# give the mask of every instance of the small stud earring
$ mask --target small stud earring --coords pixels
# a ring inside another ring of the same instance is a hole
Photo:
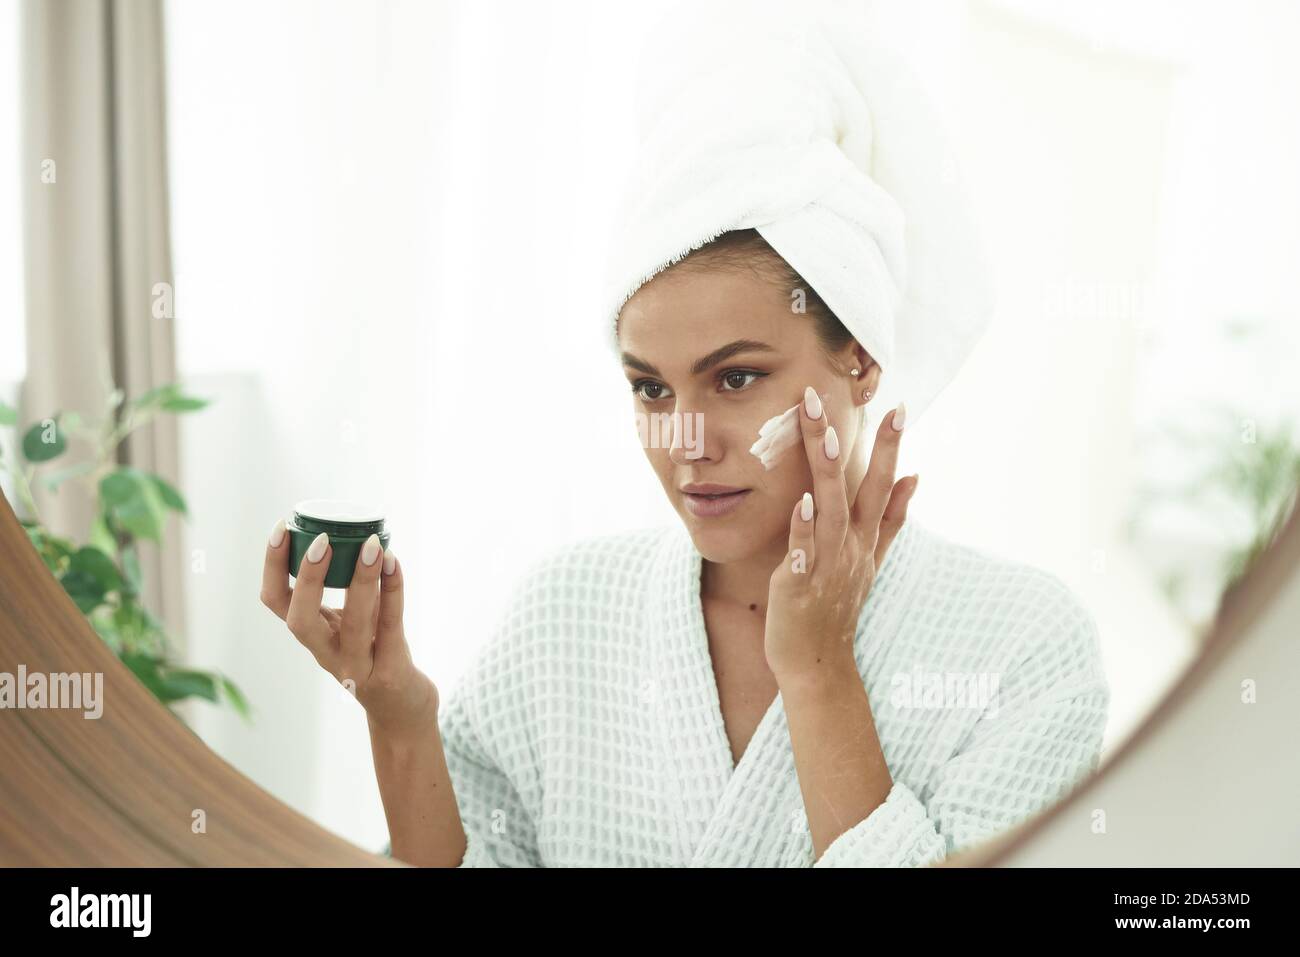
[[[852,369],[850,374],[854,376],[858,376],[860,374],[860,370],[856,369]]]
[[[867,400],[871,397],[872,393],[870,390],[864,390],[862,394],[864,399]]]

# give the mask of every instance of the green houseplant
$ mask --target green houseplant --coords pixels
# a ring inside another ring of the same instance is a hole
[[[143,606],[138,544],[142,539],[161,543],[167,513],[189,514],[182,494],[160,476],[116,463],[116,448],[127,436],[161,414],[194,412],[207,406],[208,400],[185,395],[178,384],[167,384],[128,401],[120,388],[110,393],[107,412],[98,425],[85,424],[76,412],[59,412],[22,430],[15,428],[18,449],[0,449],[0,464],[8,472],[17,502],[22,509],[21,522],[38,554],[102,639],[150,691],[165,705],[191,697],[227,703],[246,720],[251,716],[248,703],[234,681],[219,673],[184,667],[177,663],[163,624]],[[86,483],[97,501],[97,516],[84,545],[51,533],[41,521],[31,490],[38,473],[47,488],[55,492],[68,479]],[[58,470],[46,471],[66,450],[69,435],[90,439],[95,451],[91,460]],[[17,426],[16,410],[0,402],[0,426]]]
[[[1203,635],[1210,624],[1219,598],[1245,575],[1262,551],[1273,542],[1296,507],[1300,480],[1300,447],[1295,438],[1300,432],[1294,419],[1284,417],[1276,422],[1260,424],[1236,408],[1220,405],[1203,409],[1203,421],[1196,424],[1165,424],[1159,433],[1147,437],[1147,442],[1161,442],[1182,466],[1179,472],[1161,482],[1147,481],[1140,488],[1129,516],[1129,535],[1135,542],[1142,536],[1156,507],[1179,509],[1186,516],[1196,515],[1218,531],[1207,555],[1197,552],[1185,554],[1175,548],[1157,561],[1158,580],[1166,596]]]

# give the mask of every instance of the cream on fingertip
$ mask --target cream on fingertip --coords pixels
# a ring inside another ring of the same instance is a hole
[[[800,444],[802,437],[799,416],[801,402],[768,420],[760,427],[758,439],[754,442],[749,451],[759,458],[765,470],[772,469],[781,455],[790,448]],[[823,405],[819,396],[819,405]]]

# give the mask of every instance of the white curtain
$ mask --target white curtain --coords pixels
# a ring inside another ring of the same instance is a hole
[[[155,296],[172,282],[168,225],[162,10],[160,0],[23,0],[21,34],[21,91],[22,133],[19,166],[24,206],[26,329],[26,373],[20,405],[20,422],[38,420],[59,411],[75,410],[92,422],[107,413],[106,399],[115,385],[132,397],[175,379],[173,328],[164,308],[155,318]],[[169,517],[161,547],[142,541],[140,551],[145,605],[162,620],[181,649],[186,635],[179,521]],[[118,461],[178,481],[178,429],[169,415],[129,436],[118,451]],[[52,494],[39,483],[33,491],[42,520],[55,531],[84,543],[94,514],[94,495],[69,481]],[[73,441],[60,464],[74,464],[90,454],[85,442]]]

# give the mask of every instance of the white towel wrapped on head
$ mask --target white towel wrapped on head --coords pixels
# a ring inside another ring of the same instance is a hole
[[[678,5],[648,32],[640,66],[637,109],[640,147],[611,240],[602,317],[617,353],[616,319],[626,301],[653,276],[725,231],[753,228],[806,280],[881,367],[881,409],[906,399],[910,427],[954,375],[988,325],[993,304],[984,255],[940,120],[910,71],[862,21],[841,21],[833,14],[809,15],[809,5],[770,0],[718,0]]]

